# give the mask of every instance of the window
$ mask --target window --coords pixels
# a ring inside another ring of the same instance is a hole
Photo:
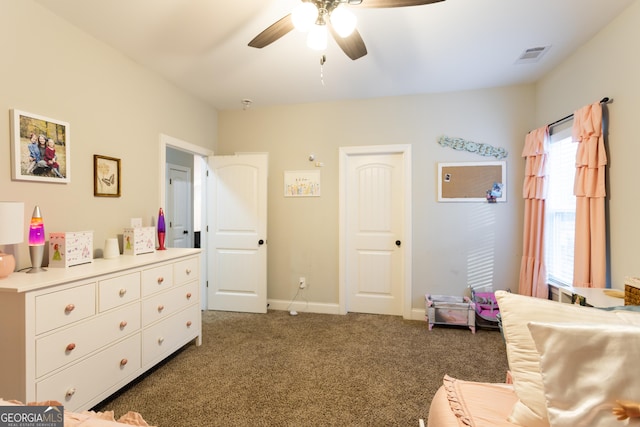
[[[551,133],[548,149],[547,166],[548,185],[545,209],[545,260],[549,284],[572,286],[573,278],[576,199],[573,193],[575,172],[575,161],[578,144],[571,141],[571,127]]]

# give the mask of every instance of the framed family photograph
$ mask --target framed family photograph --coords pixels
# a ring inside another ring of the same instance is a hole
[[[94,196],[99,197],[121,197],[121,160],[116,158],[99,155],[94,155]]]
[[[23,111],[12,109],[10,112],[12,180],[21,180],[60,183],[69,183],[71,175],[70,140],[70,125],[66,122]]]

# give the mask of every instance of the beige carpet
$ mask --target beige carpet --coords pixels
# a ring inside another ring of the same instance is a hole
[[[404,320],[398,317],[360,314],[330,315],[302,313],[294,317],[283,311],[270,311],[267,315],[208,311],[203,313],[203,346],[189,344],[167,361],[116,395],[96,406],[95,410],[114,410],[117,417],[129,410],[140,412],[150,424],[163,427],[226,426],[417,426],[420,418],[427,419],[429,404],[445,374],[461,379],[494,382],[504,381],[507,365],[504,344],[500,331],[480,329],[474,336],[468,328],[437,326],[430,332],[425,322]]]

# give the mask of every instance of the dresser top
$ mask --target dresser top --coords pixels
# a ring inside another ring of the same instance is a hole
[[[27,275],[27,270],[13,273],[4,279],[0,279],[0,292],[28,292],[64,283],[127,270],[195,255],[200,253],[201,249],[170,248],[166,250],[137,255],[124,255],[111,259],[97,258],[90,263],[63,268],[57,267],[45,267],[47,271]]]

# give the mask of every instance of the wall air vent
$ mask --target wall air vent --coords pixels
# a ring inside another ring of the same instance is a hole
[[[533,63],[538,62],[545,53],[549,50],[551,46],[545,46],[541,47],[537,47],[526,49],[520,56],[516,61],[516,64],[522,64]]]

